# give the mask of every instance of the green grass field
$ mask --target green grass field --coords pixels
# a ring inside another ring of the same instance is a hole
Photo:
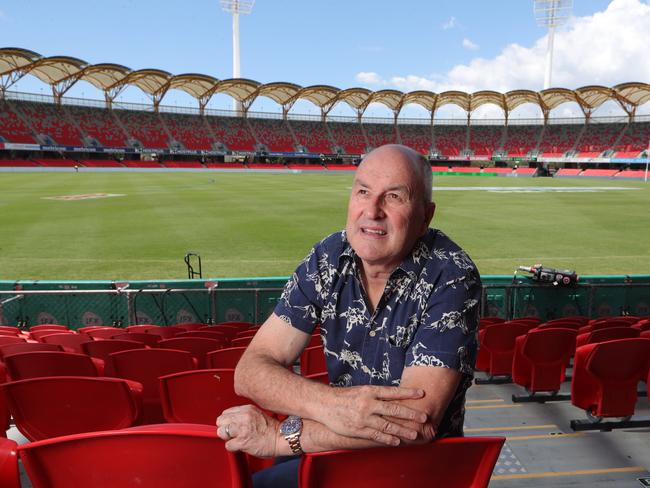
[[[187,277],[183,257],[190,250],[203,256],[203,277],[253,277],[289,275],[314,242],[343,227],[352,174],[114,173],[0,173],[0,280],[29,279],[181,279]],[[434,176],[434,199],[438,206],[433,224],[447,233],[470,253],[483,274],[511,274],[516,266],[540,263],[553,267],[574,269],[580,274],[650,274],[650,184],[634,181]],[[123,196],[69,201],[43,198],[96,193],[118,194]],[[529,192],[484,191],[476,187],[496,187],[500,190],[527,187]],[[594,187],[606,189],[586,191]]]

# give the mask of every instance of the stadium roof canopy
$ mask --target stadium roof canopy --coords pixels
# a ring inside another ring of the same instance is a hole
[[[449,91],[438,93],[422,90],[405,93],[397,90],[372,91],[365,88],[341,89],[327,85],[301,86],[286,82],[262,83],[247,79],[230,79],[220,80],[208,75],[195,73],[175,75],[156,69],[145,69],[134,71],[127,67],[115,64],[91,64],[76,58],[64,56],[44,57],[35,52],[19,48],[0,48],[0,97],[11,86],[24,76],[29,74],[50,85],[55,99],[59,102],[64,93],[78,81],[87,81],[103,92],[108,106],[123,89],[129,86],[136,86],[150,97],[156,111],[164,95],[171,89],[181,90],[196,99],[202,112],[213,95],[223,93],[240,102],[245,112],[259,96],[270,98],[281,106],[285,116],[297,100],[306,100],[319,107],[325,117],[337,103],[345,103],[361,116],[371,103],[379,103],[391,110],[396,118],[405,105],[416,104],[428,111],[432,118],[438,108],[450,104],[457,105],[469,115],[481,105],[492,104],[501,107],[507,120],[510,112],[522,104],[529,103],[539,106],[546,120],[551,110],[565,103],[577,103],[587,119],[595,109],[609,101],[616,101],[629,116],[633,116],[638,106],[650,101],[650,84],[634,82],[620,84],[613,87],[591,85],[572,90],[564,88],[551,88],[537,92],[529,90],[515,90],[504,93],[484,90],[472,93]]]

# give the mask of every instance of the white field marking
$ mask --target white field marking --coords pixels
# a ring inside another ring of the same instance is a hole
[[[115,197],[126,196],[125,194],[120,194],[98,193],[94,193],[92,194],[88,194],[70,195],[47,197],[42,197],[42,199],[54,200],[65,201],[73,201],[95,199]]]
[[[433,192],[442,191],[483,191],[499,193],[535,193],[558,192],[578,192],[576,193],[592,192],[628,190],[638,190],[641,188],[631,187],[488,187],[479,186],[475,187],[434,187]]]

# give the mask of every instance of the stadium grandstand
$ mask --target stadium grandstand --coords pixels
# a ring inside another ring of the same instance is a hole
[[[497,174],[522,173],[519,168],[539,169],[536,174],[566,176],[641,177],[650,138],[650,117],[636,115],[637,108],[650,100],[650,85],[643,83],[625,83],[612,87],[590,85],[573,90],[553,88],[537,92],[529,90],[432,93],[427,91],[402,92],[395,90],[370,91],[364,88],[341,89],[323,85],[303,87],[290,83],[261,83],[247,79],[219,80],[203,74],[175,75],[156,69],[133,71],[123,65],[90,63],[71,57],[45,57],[21,48],[0,48],[0,167],[168,167],[213,168],[228,163],[240,168],[300,165],[305,168],[322,169],[325,161],[335,169],[348,165],[373,148],[388,143],[403,143],[430,157],[439,166],[453,171],[457,168],[506,168]],[[53,89],[51,97],[10,91],[13,84],[23,76],[35,76]],[[79,80],[92,83],[103,96],[104,102],[65,97],[65,93]],[[198,107],[180,109],[163,105],[169,90],[182,90],[196,99]],[[128,86],[136,86],[151,98],[150,105],[116,102],[116,97]],[[211,96],[224,93],[241,104],[242,112],[207,109]],[[551,118],[551,111],[566,103],[577,103],[585,116],[580,118]],[[607,101],[616,101],[628,116],[624,117],[595,117],[591,114]],[[503,110],[503,120],[472,119],[473,111],[489,103]],[[522,104],[535,104],[543,116],[539,119],[512,119],[509,114]],[[271,98],[281,109],[281,114],[254,112],[249,109],[258,97]],[[459,106],[468,116],[462,119],[436,119],[436,110],[448,104]],[[429,119],[402,119],[399,112],[408,104],[418,104],[429,112]],[[393,117],[384,119],[363,117],[370,103],[381,103],[393,112]],[[321,116],[290,113],[297,100],[307,100],[320,108]],[[341,102],[355,110],[357,117],[330,116],[331,109]]]
[[[308,226],[276,208],[299,211],[321,232],[333,202],[314,203],[321,194],[349,194],[349,180],[364,154],[384,144],[407,144],[431,161],[433,172],[453,182],[436,187],[447,200],[437,215],[452,209],[464,217],[454,219],[475,241],[472,251],[496,244],[498,250],[478,257],[502,263],[533,243],[542,243],[524,256],[548,249],[547,258],[561,260],[565,249],[611,271],[623,256],[635,265],[648,256],[643,216],[648,186],[632,181],[601,181],[603,206],[583,202],[597,191],[586,178],[647,180],[650,155],[650,116],[636,113],[650,100],[650,84],[637,82],[566,89],[461,92],[373,90],[280,82],[264,84],[245,78],[220,79],[198,73],[174,75],[159,69],[132,70],[120,64],[93,64],[67,56],[46,57],[22,48],[1,48],[0,53],[0,175],[6,176],[7,225],[6,256],[16,264],[0,280],[0,488],[251,486],[251,476],[274,461],[228,451],[215,433],[215,419],[227,408],[251,403],[235,393],[233,368],[279,300],[287,279],[261,270],[262,263],[293,262],[293,257],[274,255],[275,212],[292,229],[278,238],[297,246]],[[300,486],[483,487],[617,487],[650,486],[650,391],[650,275],[586,275],[537,265],[506,276],[483,274],[475,385],[467,391],[464,437],[436,440],[426,445],[304,456]],[[156,273],[176,272],[164,250],[177,246],[209,246],[215,262],[227,267],[244,255],[249,241],[266,245],[252,252],[248,269],[225,277],[203,279],[199,252],[185,254],[188,280],[157,276],[116,281],[58,276],[70,268],[109,264],[107,273],[123,273],[118,264]],[[329,385],[324,338],[318,325],[291,371]],[[116,193],[87,193],[86,182],[115,172],[137,196]],[[456,186],[477,176],[581,178],[585,181],[499,180],[495,186]],[[52,95],[18,92],[13,85],[26,75],[49,85]],[[95,86],[97,97],[82,99],[66,95],[79,80]],[[196,99],[196,107],[173,107],[165,103],[175,89]],[[134,86],[148,96],[150,104],[118,101],[121,92]],[[560,214],[572,204],[589,231],[576,231]],[[593,115],[600,106],[616,102],[626,115],[603,117]],[[564,104],[577,104],[584,116],[568,118],[552,115]],[[496,120],[472,116],[485,105],[497,106],[504,115]],[[539,109],[539,119],[517,118],[512,113],[527,103]],[[236,101],[233,110],[217,110],[208,105],[219,94]],[[50,211],[50,203],[89,201],[85,209]],[[414,103],[425,109],[427,118],[403,118],[403,108]],[[276,113],[252,110],[260,96],[277,103]],[[293,109],[300,100],[314,104],[321,114],[308,116]],[[367,117],[368,106],[381,103],[393,117]],[[459,118],[438,118],[438,110],[450,104],[462,110]],[[329,180],[297,191],[287,180]],[[54,242],[75,249],[73,255],[50,256]],[[133,223],[143,228],[103,227],[102,220]],[[30,264],[48,275],[17,278]],[[354,116],[333,114],[337,104],[346,104]],[[506,198],[509,193],[530,193],[534,199]],[[30,177],[39,181],[34,192],[23,185]],[[577,198],[555,195],[569,190],[581,193]],[[629,221],[635,233],[622,238]],[[314,213],[307,215],[304,205],[313,203]],[[73,219],[82,210],[89,220]],[[623,218],[632,206],[639,213]]]

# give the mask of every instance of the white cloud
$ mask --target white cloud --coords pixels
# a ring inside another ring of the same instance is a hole
[[[452,16],[446,21],[442,24],[442,29],[444,30],[448,30],[453,28],[457,26],[457,22],[456,18]]]
[[[644,0],[612,0],[605,10],[589,16],[572,18],[567,25],[559,29],[555,35],[554,63],[552,85],[571,88],[594,84],[612,86],[622,82],[650,80],[650,65],[647,61],[650,42],[650,5]],[[450,90],[462,90],[468,92],[483,90],[493,90],[504,92],[515,89],[541,90],[543,86],[547,40],[547,36],[543,36],[530,46],[515,44],[506,45],[499,54],[492,58],[475,58],[468,63],[456,65],[445,73],[426,76],[408,74],[383,77],[375,73],[359,73],[357,80],[362,75],[383,88],[395,88],[405,91],[424,89],[439,92]]]
[[[377,73],[373,72],[360,72],[356,74],[355,79],[360,83],[368,85],[373,85],[380,84],[382,81],[380,77]]]
[[[470,40],[471,39],[465,38],[464,38],[462,42],[463,49],[464,48],[470,50],[476,50],[480,47],[475,43]]]

